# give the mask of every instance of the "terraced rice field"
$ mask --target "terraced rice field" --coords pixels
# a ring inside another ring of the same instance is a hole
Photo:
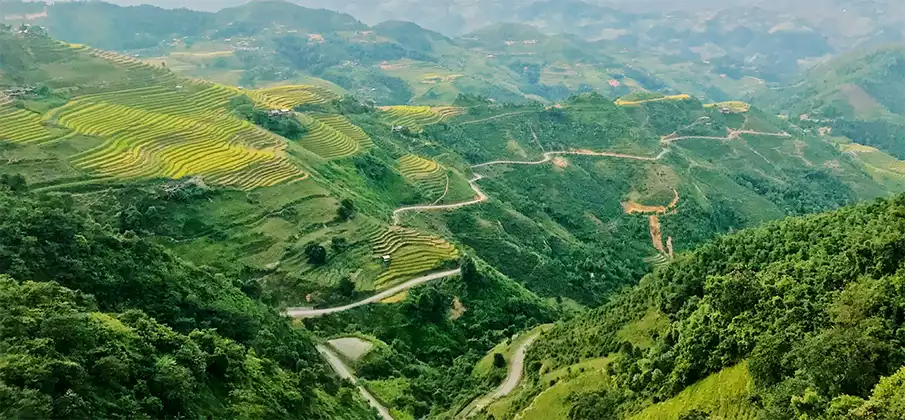
[[[653,256],[644,258],[644,261],[650,264],[655,267],[661,267],[666,265],[670,262],[666,255],[659,253]]]
[[[375,282],[376,287],[381,290],[425,272],[441,267],[445,262],[457,259],[460,252],[451,244],[440,238],[422,234],[414,230],[393,226],[387,230],[377,231],[369,237],[376,257],[390,255],[390,261],[385,271],[379,274]]]
[[[428,125],[436,124],[454,117],[460,115],[464,114],[465,110],[457,107],[405,106],[380,107],[383,112],[382,118],[390,125],[407,127],[412,130],[419,130]]]
[[[300,141],[305,148],[326,159],[336,159],[350,156],[374,146],[372,140],[359,127],[355,126],[347,119],[340,115],[310,114],[301,114],[300,118],[308,131]]]
[[[40,117],[21,110],[9,116],[20,122],[14,125],[0,124],[0,137],[9,136],[15,142],[37,142],[52,139],[52,133],[46,126],[55,126],[66,129],[71,133],[104,138],[106,142],[98,147],[71,157],[70,161],[76,167],[95,175],[124,179],[147,178],[167,178],[176,179],[188,176],[199,176],[209,183],[250,189],[303,179],[307,175],[285,156],[283,139],[229,113],[227,107],[230,100],[238,95],[235,89],[210,83],[179,78],[166,70],[153,67],[127,56],[96,50],[88,50],[91,55],[110,61],[125,71],[128,76],[116,83],[77,92],[69,103]]]
[[[89,48],[82,46],[76,46],[66,45],[70,51],[82,52],[110,63],[125,71],[126,76],[109,83],[103,80],[99,83],[78,89],[78,94],[88,94],[94,92],[114,92],[120,90],[127,90],[139,87],[161,84],[168,85],[179,85],[181,81],[176,74],[165,69],[150,65],[132,57],[112,52]]]
[[[0,141],[6,141],[18,144],[25,144],[40,143],[52,140],[58,136],[44,124],[40,115],[29,111],[8,106],[0,106]]]
[[[322,87],[310,85],[290,85],[258,90],[246,91],[244,93],[256,102],[268,108],[283,109],[292,108],[299,105],[308,104],[318,104],[325,103],[338,97],[336,94]]]
[[[434,161],[417,156],[409,154],[398,159],[399,163],[400,173],[420,190],[425,197],[434,198],[438,198],[443,196],[447,187],[447,177],[445,169]]]
[[[57,123],[79,133],[107,138],[107,142],[99,147],[73,157],[72,163],[81,169],[107,176],[122,178],[145,178],[162,177],[176,179],[188,176],[200,176],[213,183],[235,186],[244,189],[273,185],[304,176],[302,172],[283,157],[279,138],[248,123],[225,114],[209,113],[206,119],[183,116],[178,112],[163,113],[117,104],[76,100],[68,104],[56,113]]]

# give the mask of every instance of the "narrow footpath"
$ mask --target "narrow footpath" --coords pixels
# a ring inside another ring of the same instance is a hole
[[[711,140],[724,141],[735,140],[741,135],[745,134],[752,135],[779,137],[787,138],[788,137],[792,137],[790,133],[785,132],[773,133],[762,132],[751,130],[730,130],[729,134],[725,137],[705,136],[686,136],[661,139],[661,143],[668,144],[682,140],[697,139]]]

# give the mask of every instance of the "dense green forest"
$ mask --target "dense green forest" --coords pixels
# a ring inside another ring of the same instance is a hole
[[[353,390],[333,379],[315,351],[309,332],[295,327],[255,297],[261,294],[250,271],[217,272],[210,268],[193,266],[133,231],[117,232],[96,220],[68,194],[35,196],[0,185],[0,320],[2,360],[0,366],[0,415],[4,418],[344,418],[370,418],[374,416]]]
[[[814,216],[789,219],[718,238],[645,277],[637,287],[623,293],[599,309],[557,326],[534,346],[528,358],[552,368],[574,364],[586,358],[610,356],[609,383],[575,396],[571,419],[621,418],[654,403],[667,400],[698,380],[745,361],[756,389],[751,401],[763,419],[846,419],[853,418],[890,419],[903,417],[901,400],[904,390],[901,375],[905,358],[900,345],[902,330],[905,217],[905,195]],[[649,332],[649,343],[628,339],[620,331],[650,312],[666,318],[662,326]]]

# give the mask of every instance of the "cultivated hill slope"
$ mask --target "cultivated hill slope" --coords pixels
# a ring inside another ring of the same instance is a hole
[[[65,164],[85,174],[84,180],[163,178],[201,177],[207,183],[248,189],[305,179],[307,173],[286,156],[286,144],[281,138],[233,115],[228,110],[231,100],[241,95],[236,89],[178,77],[168,70],[148,65],[128,57],[55,41],[40,35],[3,33],[1,37],[6,59],[0,84],[10,87],[9,100],[18,95],[26,100],[3,105],[0,112],[4,117],[2,131],[4,140],[25,146],[65,140],[83,148],[80,152],[65,157]],[[38,85],[42,86],[40,91],[28,91]]]
[[[168,250],[209,275],[197,282],[225,281],[253,301],[282,308],[341,307],[390,290],[401,292],[379,302],[302,323],[316,332],[316,340],[356,335],[385,345],[353,367],[381,401],[412,417],[443,416],[458,412],[494,384],[494,375],[472,376],[472,364],[512,334],[604,302],[613,291],[634,283],[646,272],[718,234],[779,218],[828,209],[904,189],[902,178],[877,178],[857,159],[771,115],[742,103],[706,105],[688,95],[633,95],[616,102],[598,94],[577,95],[550,107],[539,103],[516,105],[463,94],[441,106],[376,106],[318,85],[284,85],[261,89],[242,89],[191,79],[132,57],[52,40],[33,27],[27,33],[11,30],[0,34],[8,58],[0,69],[5,118],[0,125],[0,180],[10,191],[72,203],[114,237],[137,238]],[[452,273],[408,289],[406,284],[431,272]],[[408,41],[412,46],[425,39],[446,43],[444,39],[427,35]],[[178,333],[180,317],[172,315],[167,322]],[[86,293],[97,293],[78,284],[63,284]],[[98,308],[101,312],[119,313],[123,307]],[[44,279],[15,274],[17,280]]]
[[[504,418],[520,413],[519,418],[533,419],[544,413],[561,413],[554,418],[586,419],[627,418],[675,419],[694,410],[720,418],[798,418],[804,415],[830,419],[901,418],[902,375],[905,356],[898,344],[901,327],[902,283],[905,197],[899,196],[815,216],[789,219],[716,239],[645,277],[638,286],[617,296],[611,303],[543,333],[529,353],[527,388]],[[607,368],[584,368],[605,356]],[[553,372],[564,372],[569,365],[568,373],[548,381]]]
[[[0,33],[5,59],[0,75],[4,96],[0,140],[3,158],[0,189],[24,196],[32,210],[7,208],[8,244],[0,249],[33,250],[16,242],[28,236],[53,248],[56,230],[21,225],[25,214],[35,214],[32,225],[51,224],[67,233],[62,238],[77,244],[101,242],[124,252],[107,273],[96,259],[85,262],[60,247],[54,258],[92,269],[99,278],[89,281],[82,270],[70,279],[65,270],[28,256],[8,255],[0,273],[13,275],[17,281],[58,279],[68,290],[51,288],[39,296],[73,295],[76,303],[66,307],[73,317],[101,317],[83,328],[102,334],[129,332],[123,339],[145,349],[134,361],[135,369],[159,366],[174,373],[142,391],[129,375],[113,385],[136,389],[134,397],[154,407],[135,407],[129,395],[121,395],[122,409],[158,418],[171,411],[227,418],[227,413],[254,412],[269,418],[370,418],[352,390],[339,389],[314,354],[309,333],[277,317],[272,307],[335,305],[361,299],[433,271],[454,271],[464,253],[460,245],[442,237],[440,228],[428,226],[392,226],[392,209],[408,204],[437,204],[472,200],[475,194],[462,161],[416,155],[406,139],[394,136],[381,111],[350,98],[340,98],[317,86],[295,86],[249,91],[191,79],[122,55],[55,41],[37,31]],[[485,266],[443,280],[442,288],[408,292],[387,304],[377,322],[364,323],[359,329],[382,327],[379,337],[388,340],[404,331],[412,339],[403,339],[392,356],[418,369],[404,371],[419,391],[452,386],[453,358],[483,351],[511,331],[554,319],[558,310],[510,279]],[[123,238],[139,238],[136,253],[153,251],[178,260],[177,268],[167,266],[152,275],[191,302],[173,302],[152,286],[127,287],[127,292],[101,286],[99,281],[119,282],[124,273],[158,262],[127,259]],[[228,362],[247,364],[248,370],[218,365],[205,377],[203,366],[175,360],[171,346],[141,341],[145,319],[127,314],[130,309],[142,309],[161,324],[159,335],[203,346],[193,357],[213,357],[214,352],[232,352]],[[469,315],[436,331],[433,320],[411,328],[401,321],[417,311],[446,320],[434,306],[422,307],[421,293],[440,303],[455,296]],[[218,381],[220,388],[155,405],[167,389],[202,388],[221,374],[242,376]],[[93,343],[79,343],[59,357],[78,367],[95,362]],[[467,382],[450,387],[442,400],[425,397],[426,407],[447,407],[454,395],[465,395],[481,384]],[[83,215],[85,224],[104,232],[82,231],[44,217],[45,213]],[[417,347],[419,333],[439,334],[445,358]],[[34,285],[16,282],[8,307],[34,306],[35,300],[22,303]],[[422,124],[439,123],[463,112],[456,107],[429,110]],[[194,327],[215,328],[244,348],[211,335],[186,338]],[[19,395],[46,398],[30,386],[3,376]],[[50,337],[30,329],[8,339],[58,339],[70,330]],[[93,383],[79,394],[91,399],[108,389]],[[484,287],[470,293],[463,289],[465,278],[482,280]],[[20,415],[58,416],[36,405]],[[69,389],[61,386],[47,398],[57,402]],[[104,302],[95,306],[79,293],[91,293]],[[34,315],[49,319],[55,307]],[[129,303],[115,304],[116,299],[129,297]],[[81,417],[78,410],[59,414]],[[45,192],[56,198],[44,203]],[[208,302],[215,289],[219,298]]]

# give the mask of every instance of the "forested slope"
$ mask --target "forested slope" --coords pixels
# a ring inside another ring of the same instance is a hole
[[[290,323],[257,299],[252,273],[215,274],[205,267],[193,267],[154,243],[131,232],[122,235],[97,222],[68,195],[36,198],[24,193],[11,193],[8,183],[0,187],[0,338],[0,415],[5,418],[91,418],[95,417],[174,418],[178,417],[259,418],[371,418],[375,417],[350,389],[342,387],[330,375],[316,353],[308,332],[291,327]]]
[[[752,393],[731,404],[750,404],[754,413],[768,419],[809,418],[834,419],[862,418],[899,419],[904,413],[900,402],[904,391],[900,371],[905,360],[901,347],[905,252],[905,195],[823,214],[780,221],[715,239],[644,278],[638,286],[617,296],[612,302],[585,315],[556,326],[536,343],[529,355],[530,376],[576,363],[587,358],[610,357],[606,379],[576,390],[570,401],[572,419],[622,418],[649,406],[667,408],[659,418],[675,418],[684,411],[698,410],[716,415],[733,411],[683,393],[681,403],[670,399],[697,382],[742,362],[748,367],[738,372],[753,379],[753,389],[732,388],[725,382],[702,382],[700,386],[725,387],[703,391],[725,396],[733,392]],[[643,322],[652,316],[662,321]]]

